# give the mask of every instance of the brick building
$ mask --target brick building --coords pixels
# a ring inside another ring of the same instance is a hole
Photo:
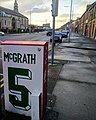
[[[77,19],[75,24],[77,32],[81,34],[90,38],[96,39],[96,0],[93,4],[89,5],[87,5],[86,12],[85,10],[84,14],[81,16],[82,17]]]

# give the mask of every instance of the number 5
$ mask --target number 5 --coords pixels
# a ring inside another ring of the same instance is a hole
[[[9,92],[10,90],[11,94],[9,94],[9,100],[10,102],[15,108],[20,109],[27,111],[30,109],[31,109],[30,100],[30,94],[31,94],[29,90],[23,85],[19,85],[19,83],[18,83],[20,79],[25,80],[26,83],[26,80],[32,80],[32,72],[28,69],[18,68],[8,67],[8,82]]]

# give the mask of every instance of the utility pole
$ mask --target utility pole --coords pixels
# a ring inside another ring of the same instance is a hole
[[[72,17],[71,19],[72,13],[72,2],[74,1],[71,0],[70,12],[70,16],[69,29],[69,43],[70,41],[71,30],[70,32],[71,25],[71,21]]]
[[[52,57],[51,62],[52,66],[54,62],[54,46],[55,42],[54,42],[55,28],[55,17],[58,16],[58,0],[52,0],[52,13],[53,19],[53,23],[52,36]]]
[[[52,59],[51,63],[53,66],[54,58],[54,48],[55,42],[54,41],[55,29],[55,16],[53,16],[53,23],[52,36]]]

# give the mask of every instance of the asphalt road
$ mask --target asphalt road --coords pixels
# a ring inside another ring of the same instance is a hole
[[[32,33],[28,33],[14,34],[5,34],[5,36],[0,36],[0,42],[7,40],[20,40],[18,41],[23,40],[24,41],[28,40],[32,41],[30,40],[36,40],[49,41],[49,37],[46,36],[46,31],[42,32],[36,33],[38,32]]]

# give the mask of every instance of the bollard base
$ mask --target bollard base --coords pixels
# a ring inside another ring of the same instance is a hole
[[[31,119],[34,120],[41,120],[42,114],[41,110],[42,112],[42,104],[41,106],[42,102],[41,99],[41,95],[40,91],[34,91],[31,96]]]

